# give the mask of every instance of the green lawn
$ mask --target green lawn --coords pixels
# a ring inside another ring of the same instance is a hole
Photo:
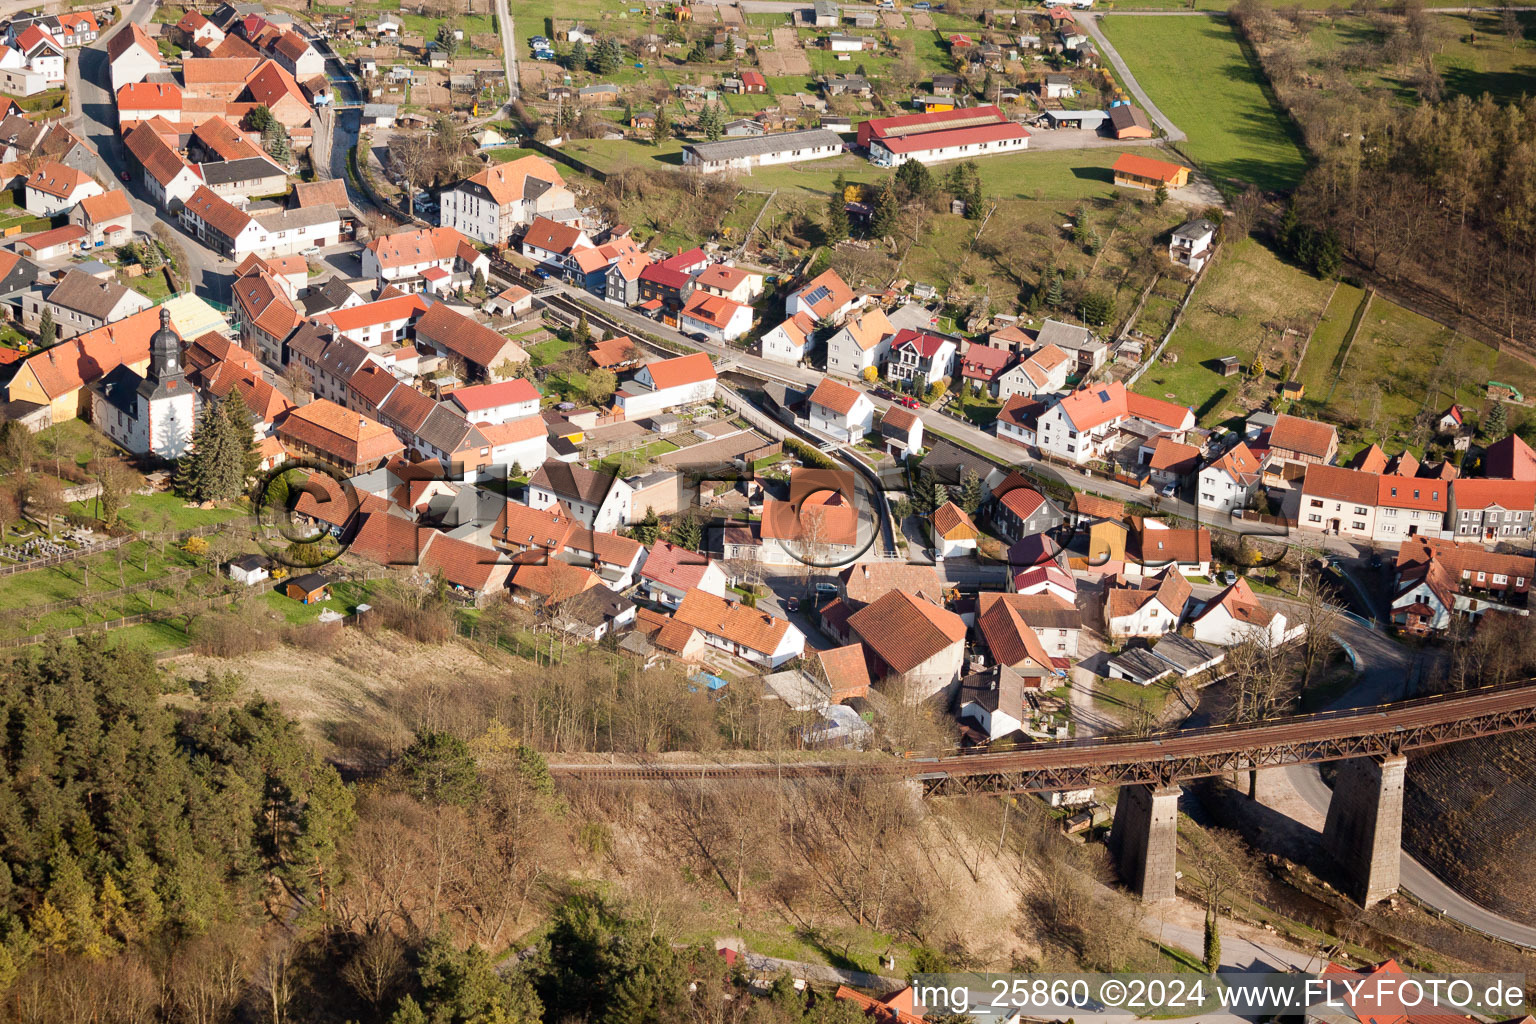
[[[1422,411],[1439,411],[1456,401],[1475,419],[1488,405],[1483,392],[1489,378],[1509,383],[1530,394],[1536,386],[1536,366],[1462,335],[1377,295],[1368,309],[1346,359],[1336,387],[1328,379],[1314,392],[1310,387],[1298,410],[1340,425],[1341,449],[1377,442],[1393,454],[1409,442],[1415,417]],[[1518,407],[1509,407],[1511,428],[1522,420]]]
[[[1333,365],[1343,344],[1363,296],[1362,288],[1340,283],[1309,341],[1305,356],[1295,376],[1304,385],[1306,394],[1321,397],[1332,385],[1335,371]]]
[[[1242,377],[1222,378],[1215,363],[1223,356],[1238,355],[1246,372],[1262,349],[1269,373],[1277,373],[1286,358],[1283,345],[1300,343],[1325,308],[1333,286],[1285,263],[1257,241],[1248,239],[1224,246],[1216,262],[1207,271],[1166,351],[1179,357],[1176,363],[1159,362],[1148,369],[1134,390],[1194,407],[1203,426],[1213,426],[1240,409],[1235,397]],[[1264,325],[1294,324],[1302,333],[1283,336]]]
[[[323,610],[331,610],[346,614],[352,613],[360,603],[369,603],[371,593],[370,584],[363,582],[341,581],[331,587],[332,597],[324,601],[307,605],[289,597],[282,591],[283,581],[278,581],[261,596],[262,602],[283,617],[288,623],[298,625],[316,621]]]
[[[249,510],[243,501],[232,506],[204,509],[189,505],[181,497],[169,492],[158,492],[148,495],[130,495],[122,514],[122,525],[129,529],[156,532],[168,530],[181,531],[207,525],[238,520],[249,516]],[[94,514],[91,510],[92,502],[77,502],[71,506],[76,512],[87,515]]]
[[[120,283],[137,292],[154,303],[158,303],[170,297],[172,293],[170,288],[166,281],[164,273],[157,269],[152,271],[148,271],[134,278],[123,278]]]
[[[166,545],[163,556],[157,544],[135,541],[124,546],[121,575],[115,552],[105,552],[47,568],[18,573],[5,578],[4,586],[0,588],[0,610],[13,612],[31,606],[75,599],[89,595],[92,591],[103,592],[160,578],[170,571],[195,565],[198,560],[172,545]],[[90,587],[84,586],[88,571]]]
[[[540,367],[555,362],[565,352],[575,347],[573,342],[554,337],[545,341],[525,347],[533,367]]]
[[[1500,102],[1516,102],[1531,91],[1532,76],[1536,74],[1536,13],[1526,12],[1518,15],[1524,38],[1512,39],[1504,33],[1497,13],[1441,14],[1428,19],[1438,45],[1433,59],[1448,95],[1460,94],[1475,98],[1487,93]],[[1385,40],[1382,32],[1367,18],[1347,15],[1317,21],[1306,34],[1313,65],[1320,70],[1332,70],[1336,65],[1335,56],[1348,48],[1378,46]],[[1395,92],[1403,101],[1417,104],[1417,91],[1409,77],[1410,66],[1383,65],[1351,71],[1350,78],[1363,89],[1384,88]]]
[[[1272,100],[1266,81],[1224,20],[1195,17],[1110,17],[1102,19],[1102,27],[1149,96],[1188,138],[1183,146],[1220,184],[1252,183],[1264,188],[1290,188],[1298,182],[1306,164],[1294,126]]]
[[[1144,708],[1155,712],[1161,709],[1171,693],[1171,685],[1164,681],[1144,687],[1127,680],[1099,677],[1094,680],[1094,702],[1104,708],[1112,715],[1124,721],[1129,721],[1137,711]]]

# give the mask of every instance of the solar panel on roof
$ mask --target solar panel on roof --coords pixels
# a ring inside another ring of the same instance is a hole
[[[818,304],[824,299],[830,297],[830,290],[825,286],[819,286],[805,297],[805,301],[812,306]]]

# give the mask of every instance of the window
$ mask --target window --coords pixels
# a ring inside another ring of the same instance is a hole
[[[1366,515],[1368,513],[1368,509],[1363,506],[1354,506],[1354,514],[1360,516]]]
[[[1357,530],[1363,531],[1365,528],[1365,523],[1360,521],[1353,521],[1352,524],[1352,529]]]
[[[1321,523],[1321,516],[1316,514],[1309,514],[1308,521],[1314,523]]]
[[[1387,517],[1396,517],[1398,510],[1390,507],[1382,510],[1382,514]],[[1415,512],[1415,517],[1418,515]]]
[[[1316,499],[1312,499],[1310,502],[1310,507],[1315,508],[1322,508],[1324,503],[1320,500]]]

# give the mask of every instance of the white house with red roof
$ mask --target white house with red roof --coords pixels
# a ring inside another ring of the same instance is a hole
[[[1187,618],[1197,641],[1222,646],[1231,646],[1252,638],[1271,649],[1299,636],[1305,631],[1305,624],[1289,626],[1285,615],[1262,605],[1244,577],[1206,602]]]
[[[456,228],[469,237],[488,244],[498,245],[506,243],[516,231],[540,215],[559,214],[576,206],[576,201],[554,164],[541,157],[532,155],[486,168],[441,194],[441,223]]]
[[[999,122],[882,138],[871,142],[868,149],[870,162],[879,167],[895,167],[912,160],[925,164],[1018,152],[1027,149],[1030,133],[1019,124],[1011,120]]]
[[[21,52],[26,59],[28,68],[51,83],[62,83],[65,79],[65,66],[64,47],[49,33],[35,24],[28,27],[16,37],[15,48]]]
[[[697,590],[720,597],[724,596],[728,580],[720,565],[705,555],[659,539],[651,548],[639,572],[641,595],[646,599],[669,608],[676,608],[690,590]]]
[[[764,288],[764,275],[727,264],[715,263],[705,268],[695,275],[695,287],[700,290],[724,297],[743,304],[750,304],[762,295]]]
[[[174,83],[160,83],[140,82],[124,85],[116,94],[119,122],[124,123],[147,120],[159,116],[171,122],[180,122],[184,103],[182,89]]]
[[[158,46],[143,27],[133,22],[128,22],[107,42],[107,53],[110,67],[111,87],[114,94],[125,84],[144,81],[151,73],[167,70],[160,56]]]
[[[1006,401],[1016,396],[1032,396],[1052,393],[1065,389],[1067,377],[1075,366],[1075,358],[1053,344],[1047,344],[1022,357],[1020,361],[999,374],[992,386],[992,395]]]
[[[857,303],[854,293],[835,271],[828,269],[792,293],[786,298],[785,309],[787,317],[803,311],[817,321],[839,322],[850,313]]]
[[[1198,476],[1199,507],[1202,511],[1225,514],[1246,507],[1250,499],[1259,486],[1262,478],[1262,462],[1243,441],[1239,443],[1201,469]]]
[[[403,295],[323,313],[315,318],[316,323],[331,327],[342,337],[369,348],[392,344],[405,337],[411,324],[427,310],[426,302],[417,295]]]
[[[792,365],[798,363],[806,357],[807,351],[814,338],[815,322],[808,314],[801,312],[793,315],[762,335],[759,343],[761,357]]]
[[[953,374],[958,351],[958,341],[945,335],[905,328],[895,334],[891,344],[891,353],[887,371],[889,377],[894,380],[912,380],[919,377],[930,384],[941,380],[947,382]]]
[[[1125,387],[1117,381],[1073,392],[1038,416],[1036,423],[1036,444],[1042,451],[1067,461],[1082,464],[1105,457],[1121,423],[1128,415]]]
[[[38,216],[51,216],[71,209],[84,199],[101,194],[105,191],[90,175],[59,163],[47,162],[28,175],[25,188],[25,208]]]
[[[961,375],[966,386],[979,393],[997,394],[997,380],[1013,361],[1013,356],[1009,350],[987,346],[972,342],[961,359]]]
[[[1377,480],[1377,506],[1372,539],[1394,544],[1413,537],[1450,537],[1446,524],[1453,482],[1439,478],[1383,474]]]
[[[615,405],[626,419],[636,420],[680,406],[711,401],[716,394],[717,373],[707,354],[700,352],[649,363],[639,369],[630,381],[624,383],[614,397]]]
[[[706,592],[699,588],[688,592],[673,612],[673,621],[697,630],[706,643],[755,664],[773,668],[801,655],[804,649],[804,637],[798,628],[786,620]]]
[[[808,398],[809,420],[812,428],[841,441],[855,442],[872,431],[875,407],[864,392],[824,377]]]
[[[531,222],[521,241],[521,252],[524,256],[555,267],[563,274],[567,271],[570,257],[578,250],[592,248],[592,241],[585,231],[577,225],[562,223],[540,216]]]
[[[679,314],[679,329],[688,335],[701,334],[709,340],[718,343],[730,342],[747,333],[751,328],[753,316],[752,307],[711,292],[696,289],[685,302]]]
[[[538,415],[541,395],[533,385],[523,377],[493,383],[460,388],[449,394],[448,399],[459,407],[471,422],[496,424]]]
[[[417,290],[421,275],[427,268],[436,267],[451,271],[461,270],[471,275],[477,271],[489,275],[489,258],[481,253],[458,231],[449,226],[398,232],[376,238],[365,247],[361,254],[362,276],[393,284],[403,290]]]
[[[827,371],[851,377],[861,377],[869,367],[881,368],[887,363],[897,330],[883,309],[873,306],[855,312],[848,317],[839,330],[827,340]]]

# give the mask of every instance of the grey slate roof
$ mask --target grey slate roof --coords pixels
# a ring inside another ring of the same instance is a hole
[[[253,219],[267,231],[272,232],[308,227],[331,222],[339,223],[339,216],[334,207],[328,204],[323,204],[318,206],[295,209],[286,209],[253,215]]]
[[[726,139],[714,142],[695,143],[688,146],[700,159],[710,162],[738,159],[790,150],[823,147],[842,147],[842,139],[837,133],[824,129],[807,129],[791,132],[767,134],[753,138]]]
[[[242,181],[251,181],[276,176],[286,178],[286,172],[269,160],[259,157],[249,157],[230,161],[217,161],[200,164],[198,168],[206,183],[210,186]]]
[[[77,269],[73,269],[52,289],[47,298],[50,303],[82,314],[96,320],[105,320],[119,301],[128,293],[129,289],[110,280],[103,280]]]

